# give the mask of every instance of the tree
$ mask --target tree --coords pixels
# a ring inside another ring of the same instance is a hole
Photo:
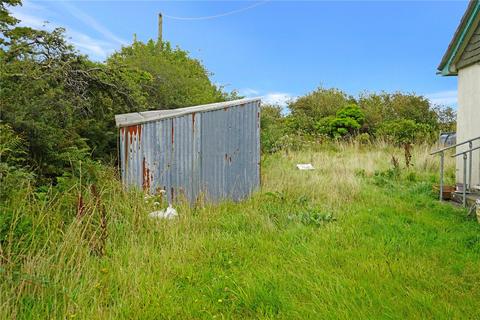
[[[316,90],[298,99],[289,105],[288,107],[291,112],[291,116],[289,118],[289,123],[292,130],[312,133],[316,131],[316,123],[325,117],[334,116],[339,109],[350,102],[354,102],[354,100],[341,90],[333,88],[330,89],[318,88]]]
[[[210,75],[206,69],[198,60],[190,58],[187,52],[178,48],[172,49],[169,43],[158,44],[151,40],[146,43],[135,41],[132,45],[124,47],[118,52],[112,55],[107,61],[107,66],[113,65],[126,67],[148,72],[152,77],[152,81],[150,85],[145,88],[147,93],[147,104],[149,109],[171,109],[228,100],[228,95],[222,92],[221,88],[216,87],[209,78]]]
[[[456,122],[457,114],[455,110],[451,107],[445,106],[435,106],[434,110],[438,118],[439,125],[439,130],[442,132],[455,132],[456,130]]]
[[[53,178],[63,173],[71,160],[81,154],[87,156],[91,153],[98,158],[106,159],[111,154],[115,154],[116,136],[113,119],[116,113],[145,110],[145,98],[142,88],[151,80],[149,75],[135,70],[96,63],[81,55],[65,40],[63,29],[58,28],[50,32],[15,25],[19,21],[11,18],[6,8],[5,2],[2,1],[0,23],[2,30],[2,46],[0,46],[0,118],[25,139],[29,148],[30,167],[36,171],[40,177]],[[19,4],[19,1],[9,1],[9,4]]]
[[[393,93],[382,92],[378,94],[374,93],[365,93],[361,94],[358,100],[358,105],[365,113],[366,120],[365,122],[366,128],[370,133],[374,133],[383,122],[390,121],[395,121],[403,119],[413,120],[416,123],[428,125],[433,129],[437,128],[438,121],[437,116],[430,103],[425,97],[413,94],[397,92]]]
[[[278,141],[284,136],[285,132],[284,118],[282,115],[282,111],[281,107],[272,105],[262,105],[261,110],[261,144],[262,152],[266,152],[269,153],[277,151],[278,147]]]
[[[25,138],[29,154],[29,167],[36,171],[38,177],[51,181],[69,169],[72,160],[89,157],[106,161],[114,159],[116,155],[117,130],[114,121],[114,114],[143,111],[153,109],[173,108],[215,102],[238,97],[235,92],[228,95],[211,83],[208,72],[198,60],[190,58],[186,52],[178,48],[172,49],[168,43],[158,44],[151,41],[145,44],[137,41],[111,56],[106,63],[92,62],[66,41],[63,29],[58,28],[50,32],[17,26],[18,20],[10,15],[7,7],[22,4],[16,0],[0,1],[0,26],[1,30],[0,47],[0,120],[8,124],[18,134]]]
[[[351,135],[355,134],[361,127],[365,119],[365,116],[363,112],[357,105],[353,104],[348,104],[340,109],[336,112],[336,116],[331,116],[323,118],[317,123],[317,128],[319,133],[327,135],[336,138],[342,137],[348,134]]]
[[[430,126],[426,124],[421,124],[409,119],[400,119],[396,120],[386,121],[380,125],[378,129],[377,136],[385,138],[390,141],[396,144],[402,145],[409,144],[413,143],[417,141],[429,141],[433,133],[433,132]]]

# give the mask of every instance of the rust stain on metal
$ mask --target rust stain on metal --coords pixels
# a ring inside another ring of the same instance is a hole
[[[141,138],[142,125],[133,125],[127,127],[128,136],[130,140],[130,143],[134,143],[133,142],[134,135],[136,135],[139,142]]]
[[[150,170],[147,165],[146,160],[144,157],[143,159],[142,171],[143,175],[143,189],[146,191],[150,189],[151,176],[150,175]]]
[[[125,150],[125,169],[129,168],[128,167],[129,150],[128,149],[128,141],[129,140],[125,139],[125,144],[124,142],[125,146],[124,148]]]
[[[127,170],[128,166],[129,154],[129,150],[128,135],[126,134],[124,134],[124,144],[125,162],[125,170]]]
[[[195,132],[195,117],[196,113],[194,111],[192,114],[192,132]]]
[[[176,116],[160,117],[154,121],[134,122],[138,115],[133,115],[131,123],[121,122],[119,130],[121,140],[119,145],[125,149],[121,151],[122,180],[125,185],[134,186],[146,192],[158,192],[164,190],[167,201],[174,202],[184,197],[189,201],[194,201],[204,197],[210,201],[219,201],[226,198],[239,200],[245,197],[258,186],[261,178],[260,165],[259,130],[260,120],[259,103],[251,102],[227,105],[216,104],[212,110],[194,109],[190,113],[182,112]],[[217,144],[218,135],[222,135],[221,141]],[[155,125],[143,124],[147,122]]]

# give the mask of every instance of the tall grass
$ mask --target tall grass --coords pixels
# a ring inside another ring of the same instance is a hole
[[[279,153],[264,157],[262,167],[262,188],[249,199],[239,203],[226,202],[194,208],[182,203],[176,204],[180,218],[170,221],[153,221],[146,215],[155,208],[152,201],[145,201],[143,194],[135,191],[125,192],[111,169],[105,169],[95,183],[100,197],[95,196],[89,183],[73,177],[58,187],[40,193],[30,186],[23,187],[4,205],[11,217],[7,237],[2,240],[0,275],[0,316],[5,319],[38,318],[124,319],[193,318],[297,318],[478,318],[480,293],[480,226],[465,217],[465,212],[450,205],[438,203],[431,189],[436,180],[437,159],[428,156],[429,146],[416,146],[413,151],[413,168],[405,168],[402,151],[386,144],[365,145],[346,143],[321,146],[320,150]],[[312,162],[316,171],[297,171],[294,164]],[[102,229],[102,207],[107,211],[107,230]],[[394,170],[391,163],[392,155],[399,159],[400,167]],[[449,160],[447,167],[449,178],[453,177],[453,162]],[[78,214],[78,194],[84,203],[82,214]]]

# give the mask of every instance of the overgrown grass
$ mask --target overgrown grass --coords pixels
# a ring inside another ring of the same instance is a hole
[[[140,193],[125,192],[108,169],[98,181],[99,202],[87,184],[80,186],[78,180],[70,179],[60,194],[53,189],[40,196],[25,186],[5,206],[11,216],[7,237],[2,240],[0,275],[0,311],[2,318],[79,318],[83,319],[236,318],[334,319],[480,318],[480,226],[473,220],[465,218],[465,210],[438,203],[432,189],[438,167],[437,159],[428,156],[429,147],[417,146],[413,153],[414,168],[404,169],[401,151],[387,145],[336,144],[322,147],[322,150],[274,154],[263,159],[262,188],[249,199],[237,204],[229,202],[197,208],[178,203],[179,218],[172,221],[153,221],[146,216],[153,208]],[[76,219],[77,194],[81,188],[85,197],[84,215]],[[297,171],[294,164],[310,162],[317,168],[313,171]],[[103,206],[107,213],[107,230],[102,230],[100,219]],[[393,169],[390,161],[393,153],[400,161],[400,169]],[[98,250],[103,236],[107,236],[103,254]],[[453,162],[447,164],[450,179],[453,175]],[[19,225],[28,233],[18,235]]]

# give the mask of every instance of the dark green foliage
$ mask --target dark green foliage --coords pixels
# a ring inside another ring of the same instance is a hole
[[[14,6],[19,5],[21,4],[21,0],[1,0],[0,3],[0,34],[1,32],[2,36],[0,39],[0,45],[3,45],[7,43],[5,38],[4,35],[10,28],[12,26],[19,22],[18,21],[18,20],[10,14],[7,8],[7,6]]]
[[[289,105],[289,108],[291,112],[291,117],[289,117],[289,126],[291,130],[307,132],[308,133],[312,133],[316,131],[316,123],[322,118],[335,115],[338,110],[350,102],[353,102],[353,98],[349,96],[341,90],[334,88],[330,89],[319,88],[314,91],[298,99]]]
[[[438,122],[438,117],[433,107],[425,97],[409,93],[399,93],[401,92],[389,93],[383,92],[378,94],[375,93],[363,94],[358,98],[358,105],[364,112],[366,117],[365,122],[367,129],[371,132],[376,132],[377,128],[385,121],[394,121],[404,119],[413,121],[416,123],[428,125],[437,130]]]
[[[363,123],[365,119],[365,115],[364,113],[357,105],[353,104],[350,104],[344,107],[343,107],[339,110],[338,110],[336,114],[337,118],[350,118],[356,121],[359,125]]]
[[[325,137],[336,138],[353,138],[363,144],[369,143],[377,138],[384,139],[400,145],[417,142],[433,142],[436,138],[439,130],[446,131],[454,131],[456,114],[452,108],[432,106],[427,98],[415,94],[398,92],[392,93],[363,93],[356,99],[337,89],[329,89],[319,88],[289,104],[290,113],[276,121],[284,127],[284,137],[276,140],[300,141],[305,140],[316,142],[325,141]],[[298,144],[280,143],[277,150],[283,148],[288,149],[290,145],[298,149]],[[283,131],[277,126],[277,132]]]
[[[27,153],[27,151],[24,140],[14,132],[12,128],[8,124],[4,124],[0,122],[0,162],[5,165],[9,167],[18,169],[23,167]]]
[[[406,119],[402,119],[398,120],[395,120],[383,122],[378,128],[377,135],[384,137],[394,143],[399,144],[412,143],[416,141],[429,141],[434,131],[428,124],[418,123],[412,120]]]
[[[29,238],[33,236],[33,228],[32,217],[28,214],[21,215],[15,214],[13,209],[18,198],[24,190],[28,188],[33,179],[33,175],[29,173],[25,167],[27,152],[24,140],[14,132],[10,126],[5,124],[0,123],[0,249],[6,246],[8,239],[11,244],[9,250],[15,250],[16,243],[11,239]],[[0,250],[0,266],[2,262]],[[24,240],[29,242],[29,239]]]
[[[261,148],[262,152],[267,153],[271,153],[277,151],[279,148],[278,141],[284,136],[285,132],[285,120],[281,113],[281,108],[277,106],[263,105],[261,108]]]
[[[455,132],[456,130],[456,118],[457,114],[455,110],[451,107],[447,107],[443,106],[445,107],[435,107],[434,110],[436,112],[439,124],[439,128],[441,132]]]
[[[19,5],[20,1],[0,1],[0,84],[0,120],[8,125],[25,140],[28,154],[25,158],[26,165],[37,174],[39,184],[56,182],[56,178],[71,170],[73,162],[90,158],[98,159],[109,163],[116,161],[117,135],[114,120],[114,114],[143,111],[152,109],[173,108],[220,101],[237,97],[235,92],[228,95],[211,83],[208,72],[198,60],[190,58],[187,52],[180,49],[171,49],[169,44],[157,44],[152,41],[146,43],[136,42],[115,54],[105,63],[93,62],[75,50],[66,40],[62,29],[58,28],[50,32],[17,26],[18,20],[12,17],[7,9],[9,5]]]
[[[348,134],[351,135],[355,134],[361,127],[365,119],[365,116],[363,112],[359,107],[354,104],[350,104],[338,110],[335,117],[331,116],[321,119],[317,124],[317,128],[319,133],[327,135],[331,137],[337,138],[342,137]]]
[[[13,129],[8,125],[0,123],[0,203],[0,212],[3,204],[12,196],[11,191],[21,187],[25,184],[28,184],[33,179],[33,175],[28,170],[25,166],[28,154],[25,141],[13,131]]]
[[[91,152],[97,158],[107,159],[113,154],[116,147],[116,137],[113,120],[113,114],[145,109],[145,97],[141,89],[148,81],[148,77],[140,72],[123,68],[116,68],[89,61],[66,42],[62,28],[50,32],[21,27],[9,26],[3,33],[5,46],[0,49],[0,80],[2,87],[0,98],[1,120],[7,123],[26,140],[28,147],[28,165],[45,181],[60,175],[81,154],[88,157]]]
[[[164,43],[160,45],[151,40],[146,43],[135,41],[132,45],[124,47],[118,52],[112,55],[107,61],[107,65],[124,66],[146,72],[151,76],[151,81],[150,85],[144,88],[147,93],[147,105],[152,109],[171,109],[214,102],[224,101],[228,96],[213,84],[211,82],[209,78],[210,74],[198,60],[190,58],[187,52],[178,48],[172,49],[169,43]]]

